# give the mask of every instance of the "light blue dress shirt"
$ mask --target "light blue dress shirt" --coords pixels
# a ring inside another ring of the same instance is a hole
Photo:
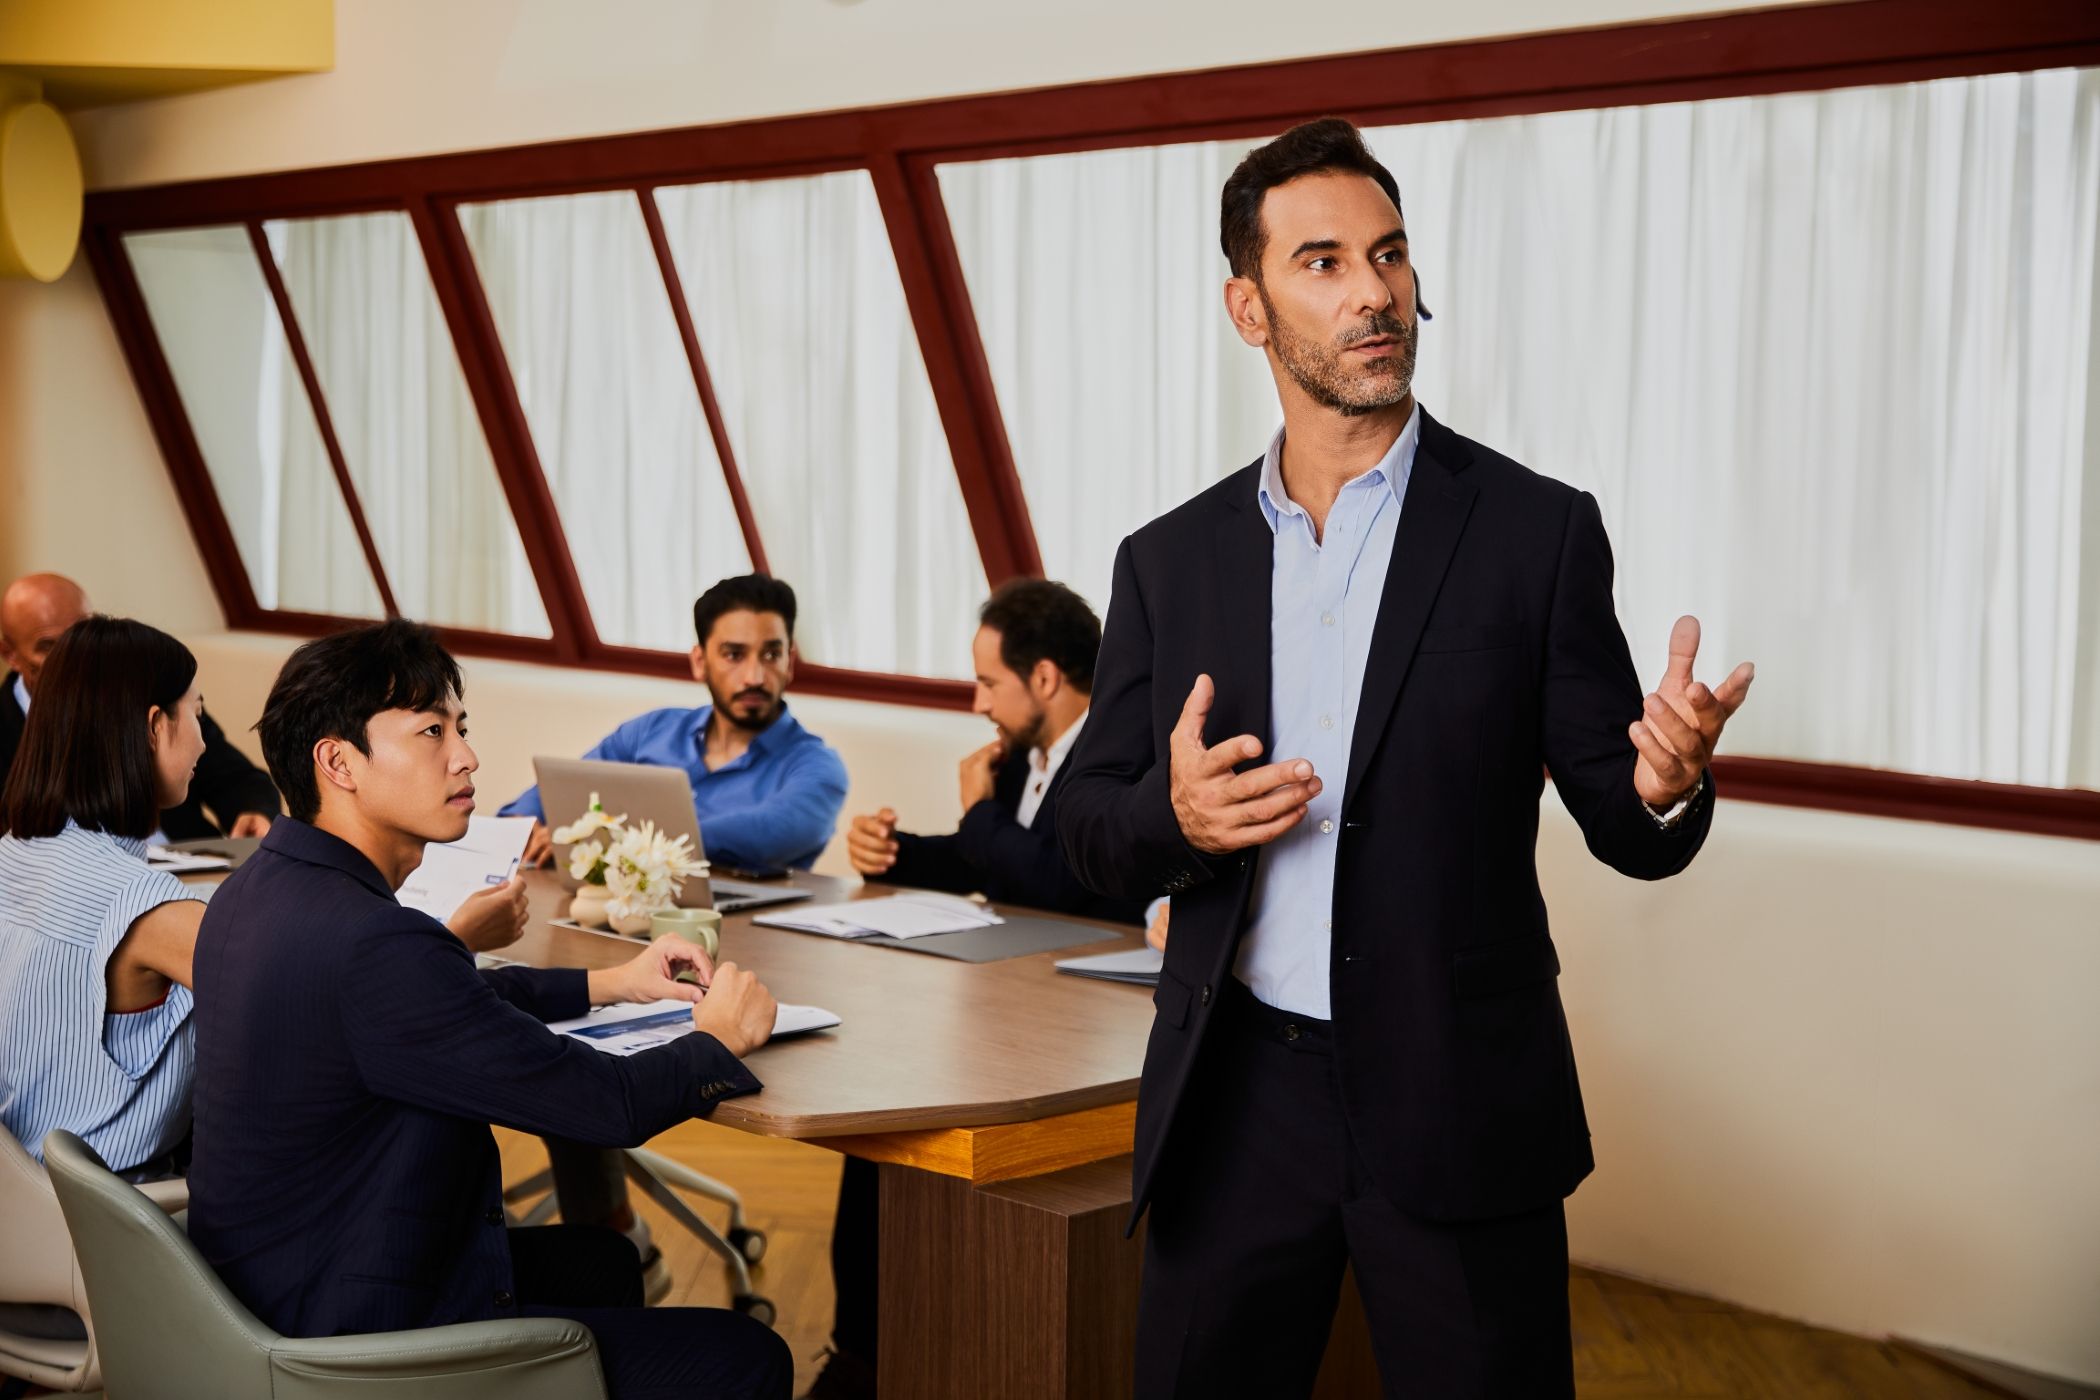
[[[194,1057],[191,991],[178,984],[154,1007],[121,1013],[107,1006],[106,966],[137,919],[166,902],[205,899],[208,894],[146,864],[144,842],[84,829],[70,822],[59,835],[43,838],[0,837],[0,1121],[38,1159],[45,1134],[60,1127],[78,1134],[117,1171],[126,1171],[173,1149],[189,1131]]]
[[[713,707],[655,710],[626,722],[584,755],[588,759],[660,765],[682,769],[689,777],[705,858],[718,865],[751,868],[780,866],[807,870],[830,840],[847,792],[847,772],[838,754],[784,710],[771,725],[756,734],[743,754],[716,770],[706,765],[706,734]],[[557,827],[577,819],[581,813],[545,815],[536,785],[500,809],[503,816],[530,815]]]
[[[1280,470],[1285,433],[1279,428],[1264,459],[1258,491],[1259,507],[1272,532],[1271,741],[1265,761],[1308,760],[1324,784],[1303,821],[1260,851],[1247,929],[1234,964],[1236,975],[1263,1003],[1312,1018],[1331,1019],[1330,972],[1334,876],[1351,742],[1368,655],[1419,435],[1418,405],[1390,450],[1374,468],[1344,485],[1326,519],[1323,539],[1316,539],[1309,514],[1289,497]]]

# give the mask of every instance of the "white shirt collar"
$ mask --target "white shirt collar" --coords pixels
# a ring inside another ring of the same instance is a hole
[[[13,679],[13,692],[17,705],[25,716],[29,713],[31,701],[31,696],[22,676],[18,672]]]
[[[1083,711],[1077,719],[1047,749],[1031,748],[1028,755],[1032,775],[1046,779],[1054,777],[1062,763],[1073,747],[1086,719],[1087,712]]]
[[[1401,501],[1413,465],[1420,434],[1421,409],[1417,400],[1395,443],[1372,469],[1351,481],[1373,478],[1392,491],[1396,504]],[[1281,456],[1285,439],[1285,428],[1279,425],[1269,444],[1259,476],[1258,501],[1263,515],[1273,534],[1284,516],[1305,516],[1304,508],[1289,498],[1281,473]]]

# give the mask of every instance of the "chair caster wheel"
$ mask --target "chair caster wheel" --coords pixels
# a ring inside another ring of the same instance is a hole
[[[775,1324],[777,1314],[774,1303],[769,1299],[758,1295],[745,1294],[736,1296],[733,1300],[733,1307],[738,1311],[769,1327]]]
[[[761,1261],[767,1249],[767,1236],[763,1230],[738,1227],[727,1232],[727,1242],[739,1252],[748,1264],[755,1265]]]

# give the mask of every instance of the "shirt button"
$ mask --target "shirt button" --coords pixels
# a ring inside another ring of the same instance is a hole
[[[1323,714],[1319,719],[1319,725],[1324,730],[1332,730],[1334,722],[1332,716]]]
[[[1336,620],[1332,612],[1324,612],[1321,616],[1321,621],[1322,625],[1331,627],[1335,625]]]
[[[509,1290],[498,1290],[494,1295],[494,1305],[500,1308],[510,1308],[514,1303],[514,1296]]]
[[[1322,819],[1319,824],[1319,830],[1321,834],[1331,834],[1333,830],[1333,822],[1328,819]]]
[[[1322,932],[1331,932],[1332,927],[1331,920],[1323,920],[1321,926]]]

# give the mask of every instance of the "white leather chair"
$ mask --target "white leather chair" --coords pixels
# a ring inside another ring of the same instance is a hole
[[[62,1213],[46,1171],[10,1133],[0,1127],[0,1247],[0,1373],[62,1392],[91,1392],[101,1387],[100,1367],[84,1282]],[[180,1179],[146,1184],[138,1188],[165,1212],[174,1213],[187,1207],[187,1183]]]

